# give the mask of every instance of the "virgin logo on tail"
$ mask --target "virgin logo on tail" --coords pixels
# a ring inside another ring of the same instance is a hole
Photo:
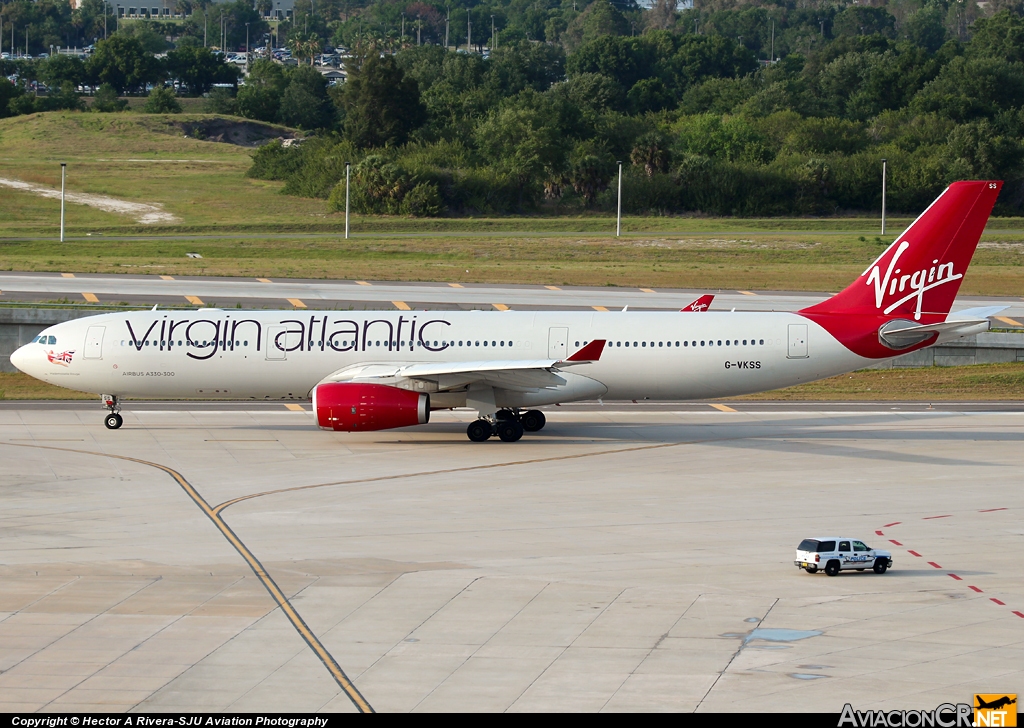
[[[922,311],[924,293],[929,290],[963,278],[963,273],[954,273],[954,262],[939,264],[939,259],[934,259],[930,268],[920,269],[910,274],[902,274],[902,270],[896,267],[901,256],[911,246],[908,241],[902,240],[889,263],[883,278],[879,264],[875,264],[864,273],[868,275],[866,283],[874,286],[876,309],[881,309],[887,296],[892,297],[907,290],[909,284],[910,293],[890,303],[882,312],[887,315],[903,304],[917,297],[914,315],[914,320],[920,320]]]

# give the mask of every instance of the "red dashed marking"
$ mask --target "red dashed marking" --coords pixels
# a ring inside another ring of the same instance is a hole
[[[941,515],[937,516],[927,517],[922,518],[922,520],[929,520],[945,518],[952,517],[951,515]]]
[[[884,525],[883,528],[886,528],[901,524],[901,522],[892,522],[894,523],[889,523]]]
[[[890,539],[890,542],[898,546],[902,546],[903,544],[895,540]]]
[[[909,551],[907,552],[916,557],[922,557],[922,555],[917,552],[912,550],[907,550]]]
[[[884,535],[882,531],[881,530],[877,530],[876,529],[875,534],[879,536],[883,536]]]
[[[1003,507],[1004,508],[999,508],[987,509],[978,511],[978,512],[983,513],[999,511],[1007,510],[1007,508]]]
[[[983,593],[983,590],[977,587],[972,585],[968,585],[968,588],[978,593]]]
[[[1000,600],[996,598],[990,598],[990,601],[994,602],[996,604],[1001,606],[1005,606],[1005,603]]]
[[[960,581],[962,581],[962,578],[957,575],[953,573],[949,573],[948,575],[955,580]]]
[[[934,562],[931,561],[927,562],[927,563],[937,569],[941,569],[942,567],[938,564]]]
[[[1024,613],[1014,610],[1012,613],[1019,617],[1024,618]]]

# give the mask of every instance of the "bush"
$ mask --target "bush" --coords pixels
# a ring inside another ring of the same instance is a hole
[[[223,88],[214,88],[209,93],[204,104],[204,112],[208,113],[230,115],[238,115],[238,105],[235,98],[229,89]]]
[[[161,114],[172,114],[181,113],[182,109],[176,98],[174,90],[170,88],[157,86],[150,93],[145,104],[142,109],[144,113]]]
[[[119,98],[117,91],[110,83],[104,83],[99,88],[95,94],[91,108],[94,112],[118,112],[123,111],[128,108],[128,101],[123,99]]]
[[[440,193],[437,186],[431,183],[419,183],[405,195],[401,207],[403,213],[416,217],[436,217],[443,213],[444,207]]]

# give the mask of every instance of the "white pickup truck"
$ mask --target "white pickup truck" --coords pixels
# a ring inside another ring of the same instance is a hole
[[[876,574],[884,574],[893,564],[891,552],[882,550],[872,549],[861,541],[849,538],[830,537],[804,539],[796,549],[795,566],[812,574],[822,568],[828,576],[836,576],[840,570],[852,570],[863,571],[870,567]]]

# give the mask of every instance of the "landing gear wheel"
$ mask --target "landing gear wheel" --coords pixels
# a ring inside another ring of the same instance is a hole
[[[839,573],[840,569],[840,565],[838,561],[829,561],[826,565],[824,570],[827,575],[831,577],[835,576]]]
[[[470,440],[474,442],[483,442],[489,439],[493,433],[493,427],[489,421],[482,419],[478,419],[471,423],[467,428],[467,435]]]
[[[877,574],[884,574],[887,570],[888,566],[888,562],[883,559],[877,559],[873,567],[873,571]]]
[[[814,574],[818,571],[818,567],[816,566],[807,566],[809,567],[805,567],[806,572],[810,574]]]
[[[105,416],[104,423],[107,429],[119,429],[123,423],[123,419],[121,415],[117,413],[111,413]]]
[[[529,410],[521,416],[520,421],[524,430],[528,432],[535,432],[543,429],[546,423],[546,419],[543,412],[538,410]]]
[[[507,442],[514,442],[519,440],[523,437],[524,431],[524,427],[517,420],[505,420],[498,423],[496,430],[497,434],[502,441]]]

